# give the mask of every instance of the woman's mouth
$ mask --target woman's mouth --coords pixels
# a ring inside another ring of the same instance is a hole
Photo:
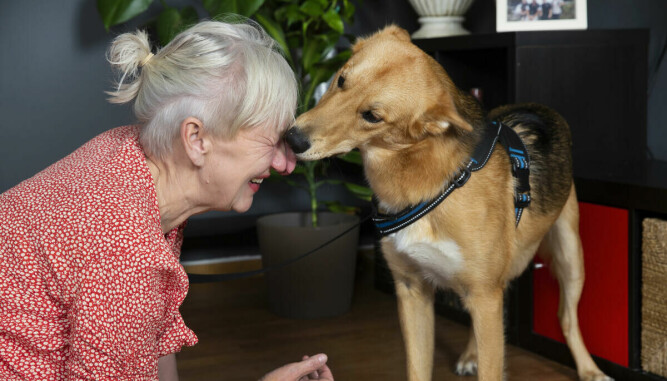
[[[251,189],[255,192],[259,191],[260,185],[263,181],[263,178],[254,178],[249,181],[249,185]]]

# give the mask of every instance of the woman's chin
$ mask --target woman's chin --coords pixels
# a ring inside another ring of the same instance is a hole
[[[244,202],[234,204],[232,208],[235,212],[240,213],[244,213],[248,211],[252,205],[252,203],[253,199],[251,195],[248,200],[244,200]]]

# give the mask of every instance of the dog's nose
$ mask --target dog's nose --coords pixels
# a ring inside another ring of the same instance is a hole
[[[310,148],[310,143],[308,137],[300,131],[297,127],[293,126],[287,132],[285,136],[285,140],[296,154],[302,153]]]

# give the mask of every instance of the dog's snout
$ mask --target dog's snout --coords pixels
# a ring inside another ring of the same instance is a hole
[[[309,149],[311,145],[309,140],[307,136],[301,132],[302,131],[295,126],[292,126],[287,132],[285,136],[286,141],[293,151],[297,154],[302,153]]]

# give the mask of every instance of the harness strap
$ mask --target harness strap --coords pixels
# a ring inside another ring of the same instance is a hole
[[[524,208],[528,207],[531,201],[529,176],[530,174],[530,161],[527,149],[519,136],[513,129],[503,125],[502,123],[496,123],[501,125],[500,142],[506,150],[512,165],[512,174],[517,179],[515,189],[515,207],[516,225],[519,224]]]
[[[407,208],[395,215],[391,215],[379,213],[378,208],[379,203],[374,195],[373,198],[373,221],[380,235],[384,236],[400,230],[416,221],[432,210],[438,205],[457,188],[461,187],[467,182],[470,177],[471,173],[469,166],[465,168],[457,175],[456,179],[446,188],[444,192],[434,199],[428,202],[423,202],[413,207]]]
[[[381,236],[385,236],[395,232],[415,222],[432,210],[437,206],[456,189],[462,187],[468,180],[473,172],[482,169],[490,158],[498,141],[506,148],[512,165],[512,175],[518,179],[515,191],[515,207],[516,225],[518,225],[524,208],[530,204],[529,166],[529,158],[524,144],[514,130],[499,122],[493,121],[488,125],[480,142],[476,147],[469,161],[455,176],[455,180],[445,186],[444,191],[436,198],[405,209],[395,214],[384,214],[379,212],[379,203],[376,197],[373,197],[374,221],[376,228]]]

